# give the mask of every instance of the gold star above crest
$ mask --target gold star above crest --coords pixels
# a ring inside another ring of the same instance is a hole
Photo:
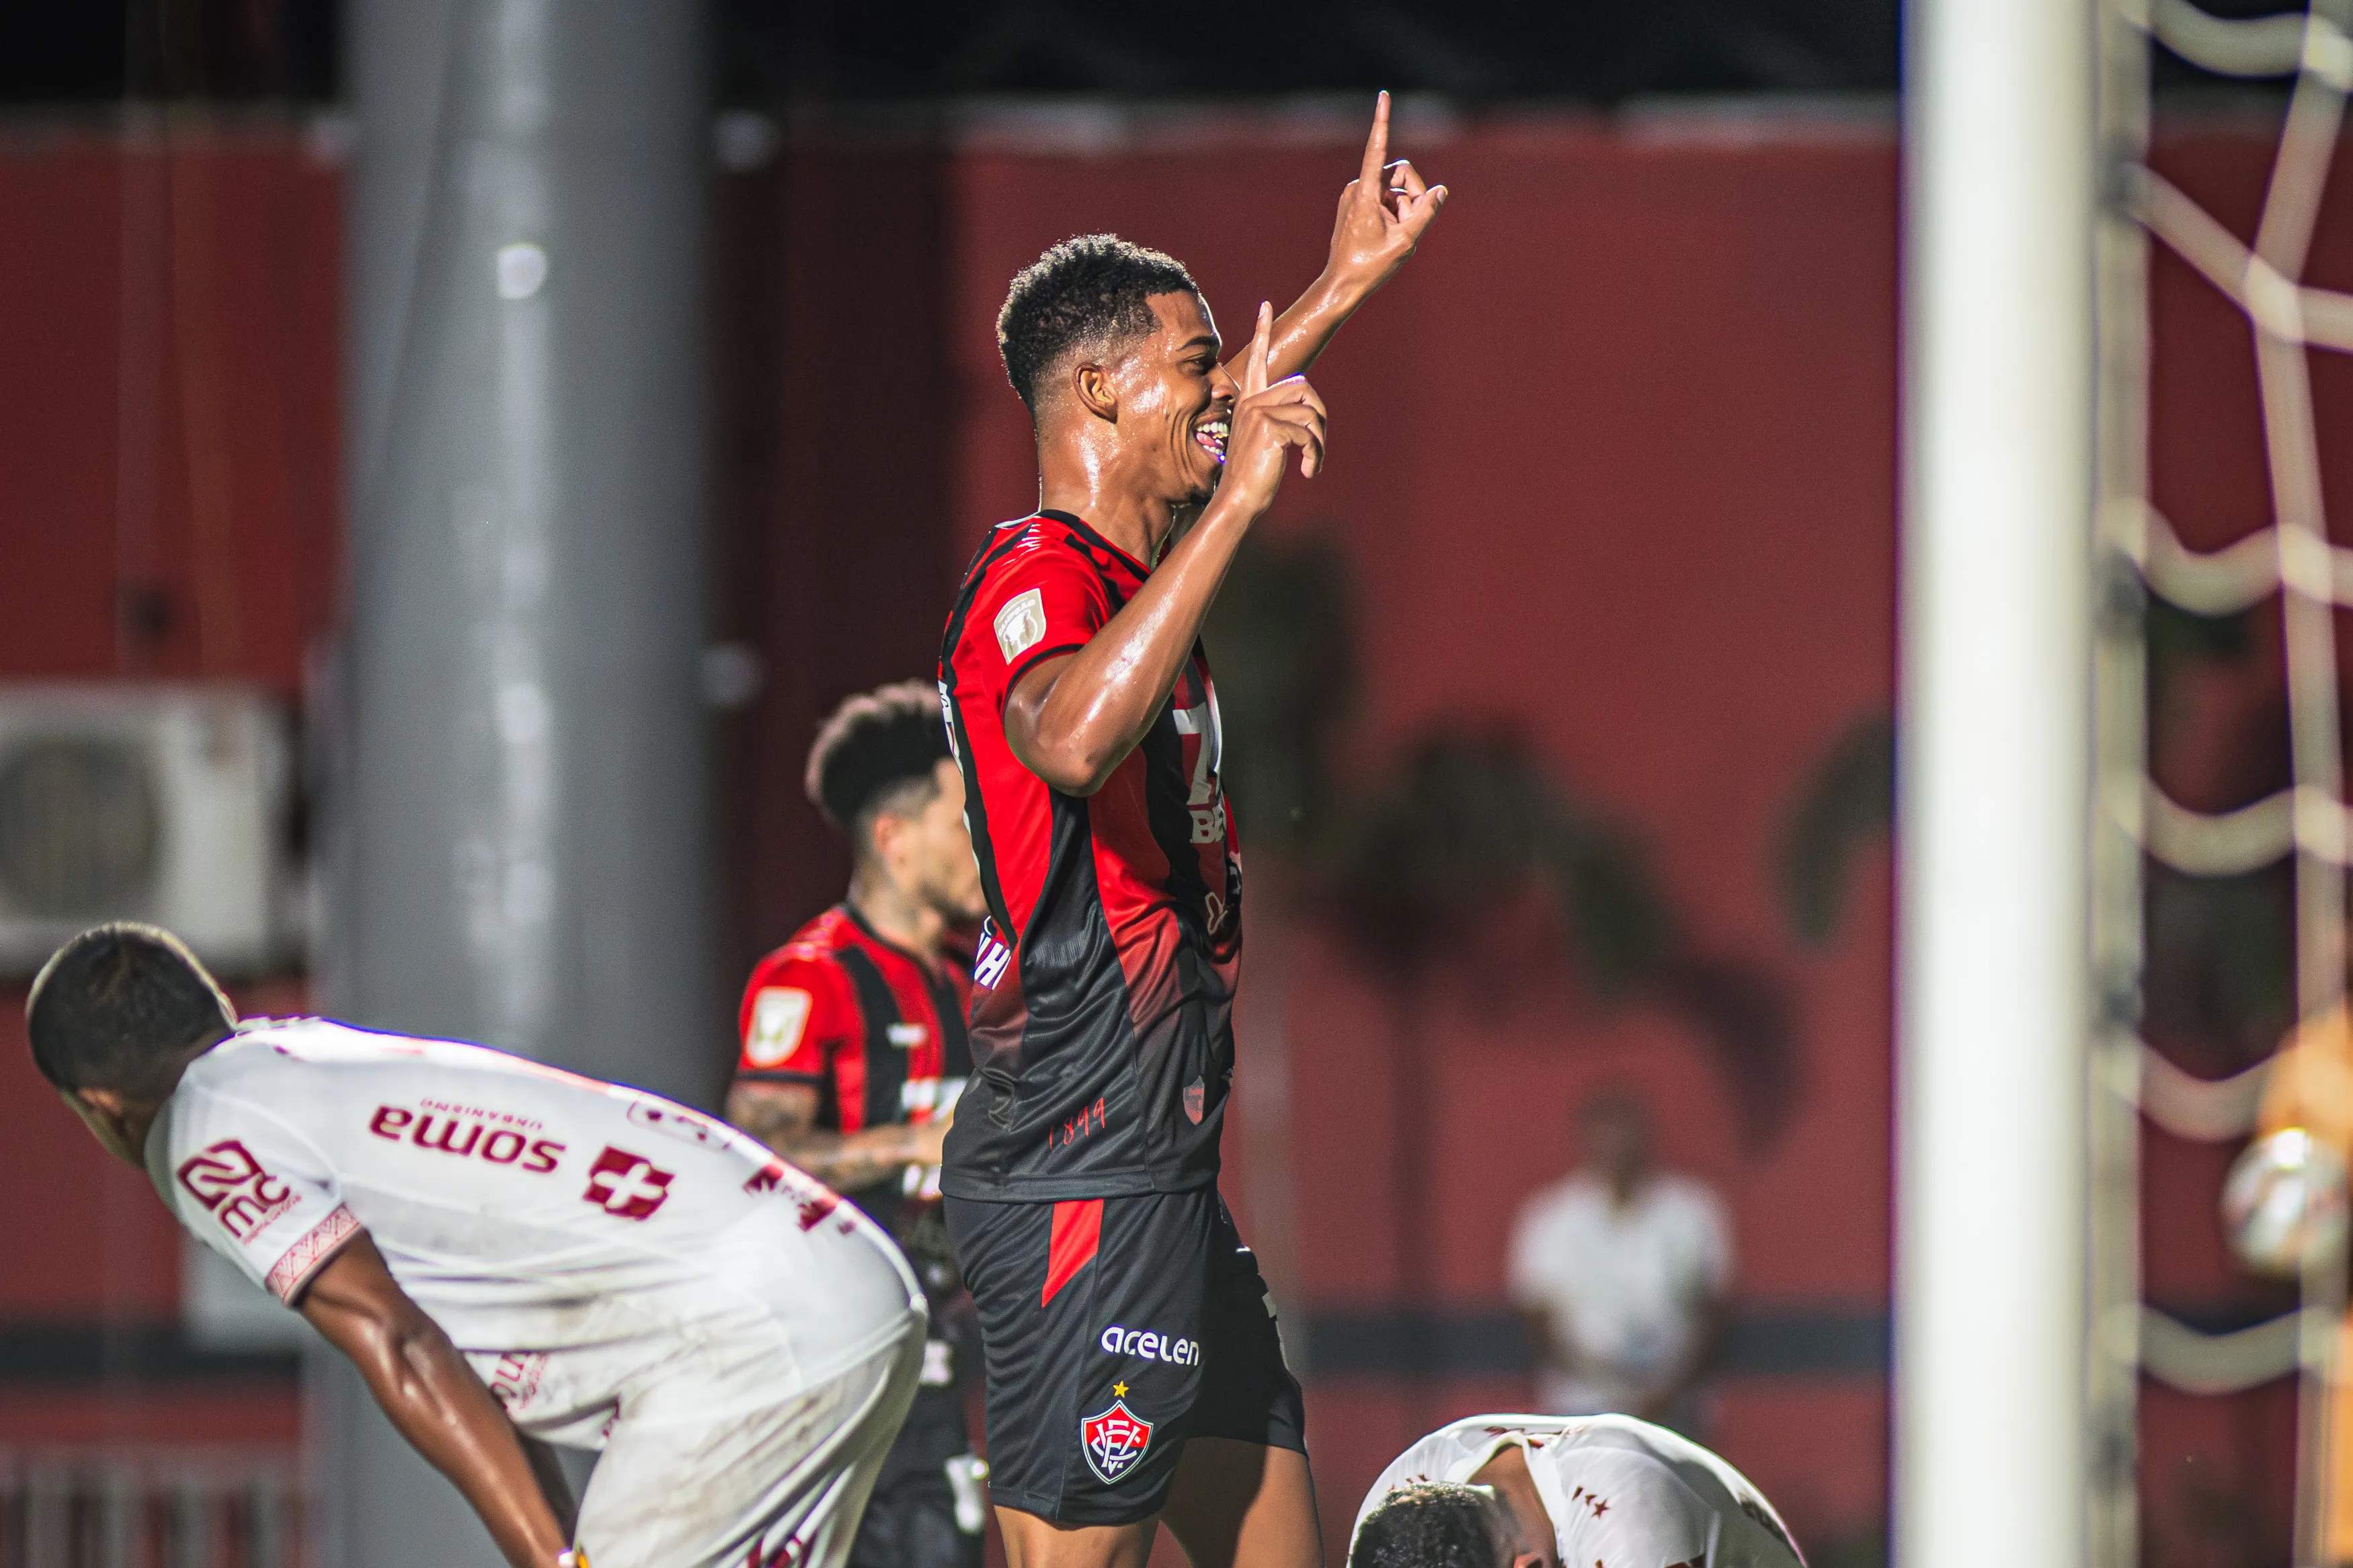
[[[1114,1396],[1123,1398],[1127,1391],[1127,1385],[1123,1382],[1114,1382]]]

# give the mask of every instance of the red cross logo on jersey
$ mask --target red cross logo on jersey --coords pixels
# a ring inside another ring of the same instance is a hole
[[[1091,1468],[1107,1484],[1114,1482],[1146,1452],[1154,1426],[1132,1413],[1122,1399],[1115,1399],[1112,1405],[1097,1415],[1082,1419],[1081,1427],[1082,1445]]]
[[[583,1200],[596,1205],[614,1216],[640,1221],[652,1215],[665,1202],[673,1173],[659,1169],[645,1157],[607,1145],[592,1165]]]

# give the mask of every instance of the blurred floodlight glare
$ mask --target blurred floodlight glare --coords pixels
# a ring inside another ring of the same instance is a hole
[[[518,242],[501,247],[494,255],[498,290],[501,298],[511,300],[526,300],[535,295],[545,282],[549,269],[549,260],[545,250],[534,242]]]

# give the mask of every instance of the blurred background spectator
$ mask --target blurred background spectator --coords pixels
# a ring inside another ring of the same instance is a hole
[[[1565,1178],[1535,1193],[1523,1205],[1513,1230],[1507,1272],[1509,1289],[1526,1323],[1537,1368],[1536,1408],[1555,1415],[1629,1414],[1695,1436],[1702,1419],[1701,1383],[1721,1346],[1727,1321],[1733,1252],[1724,1205],[1712,1189],[1694,1177],[1661,1170],[1653,1163],[1649,1110],[1630,1090],[1611,1086],[1588,1096],[1576,1117],[1583,1162]]]

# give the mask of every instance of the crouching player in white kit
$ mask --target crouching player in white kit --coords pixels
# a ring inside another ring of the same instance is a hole
[[[918,1381],[925,1321],[922,1294],[893,1246],[850,1205],[739,1133],[669,1102],[472,1046],[370,1034],[318,1019],[237,1021],[211,977],[174,937],[150,927],[113,924],[79,935],[49,960],[26,1004],[37,1065],[110,1151],[143,1168],[180,1222],[291,1307],[355,1362],[396,1426],[466,1495],[514,1568],[830,1568],[839,1563]],[[576,1516],[541,1441],[604,1450]]]
[[[1418,1441],[1387,1468],[1361,1505],[1348,1555],[1349,1568],[1803,1568],[1802,1559],[1778,1514],[1754,1486],[1715,1454],[1665,1429],[1621,1415],[1575,1418],[1496,1414],[1461,1420]]]

